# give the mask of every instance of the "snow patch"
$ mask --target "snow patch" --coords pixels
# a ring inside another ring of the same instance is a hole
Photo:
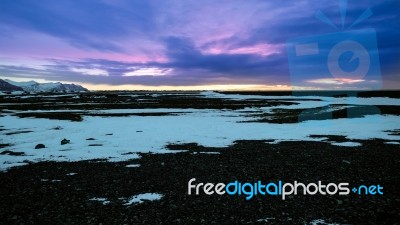
[[[194,152],[191,154],[208,154],[213,155],[222,154],[219,152]]]
[[[337,146],[352,147],[357,147],[362,146],[362,144],[358,142],[331,142],[331,144]]]
[[[142,202],[146,201],[151,201],[160,200],[163,196],[162,194],[154,193],[143,193],[145,194],[141,194],[133,196],[128,199],[124,205],[128,205],[144,203]]]
[[[273,217],[270,218],[258,219],[257,222],[266,222],[267,223],[271,221],[271,220],[275,220],[275,218],[271,218]]]
[[[152,109],[130,109],[92,110],[86,111],[92,113],[141,113],[176,112],[180,115],[168,115],[145,117],[111,117],[83,116],[83,122],[75,122],[64,120],[54,120],[34,118],[21,118],[8,114],[0,117],[0,123],[6,130],[0,132],[2,142],[13,144],[6,149],[14,152],[24,149],[25,155],[20,156],[0,155],[0,170],[6,170],[11,167],[25,165],[30,162],[53,161],[74,161],[103,159],[114,162],[125,161],[139,158],[138,153],[176,153],[181,151],[172,151],[164,147],[171,143],[195,143],[207,147],[226,147],[238,140],[276,140],[268,144],[275,144],[285,141],[327,141],[326,138],[313,138],[309,135],[342,135],[349,139],[360,140],[365,140],[377,138],[387,140],[389,144],[399,144],[400,136],[392,135],[387,131],[400,129],[400,117],[391,115],[368,115],[361,118],[347,118],[331,120],[311,120],[298,123],[282,124],[247,122],[254,120],[245,111],[268,111],[275,107],[255,107],[241,110],[185,109],[168,109],[164,108]],[[332,97],[310,97],[313,101],[304,101],[304,96],[252,96],[258,98],[281,99],[288,98],[297,99],[301,106],[297,105],[287,107],[314,107],[332,104]],[[361,103],[369,105],[379,103],[383,104],[400,105],[399,99],[379,98],[362,98]],[[210,92],[205,92],[206,95],[222,98],[228,98],[233,96]],[[341,146],[362,146],[356,142],[332,143]],[[89,146],[92,142],[85,139],[89,137],[95,138],[102,146]],[[47,149],[40,150],[34,149],[35,145],[40,143],[44,144]],[[6,133],[17,132],[22,130],[30,130],[30,133],[19,133],[12,135],[5,135]],[[60,141],[64,138],[71,140],[70,144],[61,146]],[[37,112],[61,112],[56,110],[38,110]],[[348,102],[355,103],[355,99],[349,98]],[[342,103],[340,98],[335,103]],[[251,98],[248,96],[239,96],[245,98]],[[63,129],[55,129],[56,126]],[[323,101],[314,101],[319,99]],[[282,108],[287,106],[278,106]]]
[[[321,219],[317,219],[312,221],[311,220],[310,225],[341,225],[337,223],[328,223],[324,221],[326,220]]]
[[[125,167],[131,168],[135,168],[140,167],[140,164],[130,164],[125,166]]]
[[[101,198],[95,197],[88,200],[91,201],[96,201],[100,202],[104,205],[106,205],[110,203],[110,202],[107,198],[103,198],[99,197]]]
[[[388,141],[390,142],[385,142],[385,144],[389,144],[398,145],[400,144],[400,142],[392,141]]]

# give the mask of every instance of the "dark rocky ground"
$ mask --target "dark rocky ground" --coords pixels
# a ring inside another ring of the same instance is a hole
[[[400,146],[387,144],[380,140],[356,141],[364,144],[359,147],[342,147],[320,142],[285,142],[278,144],[267,144],[269,140],[259,141],[239,141],[226,148],[206,148],[193,143],[179,144],[173,143],[167,146],[174,154],[142,154],[140,159],[127,162],[112,163],[103,161],[59,162],[44,162],[13,168],[0,174],[0,224],[187,224],[307,224],[316,219],[322,219],[329,223],[348,224],[400,224]],[[38,117],[58,120],[63,119],[79,122],[88,110],[97,109],[154,108],[188,108],[234,110],[253,107],[297,104],[288,99],[272,100],[238,100],[203,98],[196,91],[188,95],[172,92],[159,96],[143,92],[94,92],[81,94],[78,99],[73,95],[57,96],[42,94],[34,95],[30,98],[20,98],[21,96],[0,96],[0,112],[21,116]],[[362,196],[351,193],[347,196],[299,195],[291,197],[284,201],[278,196],[256,196],[247,202],[245,196],[213,195],[188,196],[187,191],[188,180],[196,178],[198,182],[228,183],[237,180],[244,182],[262,181],[266,183],[279,181],[311,183],[321,180],[324,184],[334,182],[348,182],[351,186],[379,184],[384,187],[384,195]],[[303,110],[281,110],[274,111],[274,116],[248,113],[256,122],[285,123],[295,123]],[[149,192],[165,195],[161,200],[126,206],[121,198]],[[379,106],[380,114],[399,115],[399,108],[395,106]],[[399,97],[399,92],[367,92],[364,97],[378,96]],[[306,115],[305,119],[327,119],[324,110],[316,108],[316,113]],[[346,112],[341,108],[327,116],[334,119],[347,117]],[[359,106],[357,116],[376,114],[368,107]],[[135,114],[118,115],[104,114],[91,116],[163,116],[158,114]],[[343,142],[350,140],[340,136],[328,136],[328,141]],[[104,197],[111,201],[105,206],[100,202],[88,200],[95,197]],[[43,113],[23,112],[36,109],[61,111]],[[8,144],[0,141],[0,151],[6,150]],[[137,168],[129,168],[125,166],[132,163],[141,165]],[[394,130],[391,135],[399,135],[399,130]],[[218,152],[221,154],[204,154],[204,152]],[[289,95],[286,91],[274,95]],[[189,150],[176,154],[175,150]],[[270,218],[267,223],[258,220]],[[248,94],[273,94],[249,92]],[[72,109],[82,111],[68,112]],[[68,173],[77,173],[71,177]]]
[[[97,114],[86,110],[129,109],[145,109],[156,108],[189,109],[241,110],[251,107],[271,107],[297,105],[297,101],[321,101],[320,96],[344,97],[345,96],[361,96],[362,98],[375,97],[381,97],[400,98],[400,91],[368,91],[364,92],[344,91],[307,91],[291,92],[285,91],[263,92],[220,92],[227,95],[234,94],[268,96],[287,96],[287,98],[269,99],[250,98],[246,99],[212,98],[205,97],[198,92],[176,92],[172,91],[156,92],[130,91],[117,91],[99,92],[101,91],[75,94],[67,94],[41,93],[29,95],[29,99],[25,94],[19,95],[0,95],[0,112],[10,113],[23,118],[25,117],[44,118],[58,120],[67,120],[79,122],[83,120],[82,116],[100,116],[105,117],[128,116],[148,116],[179,115],[179,113],[107,113]],[[271,113],[259,113],[249,112],[249,117],[253,117],[255,122],[280,123],[297,123],[301,117],[301,121],[308,120],[315,120],[334,119],[350,117],[362,117],[368,115],[380,114],[389,115],[400,115],[400,106],[383,105],[377,106],[335,104],[330,106],[314,108],[315,109],[273,109]],[[46,112],[39,112],[34,110],[50,110]]]
[[[264,224],[258,219],[273,218],[266,224],[307,224],[311,221],[317,219],[343,224],[399,224],[400,218],[400,145],[388,145],[379,140],[364,141],[361,147],[341,147],[319,142],[286,142],[279,144],[268,144],[264,141],[240,141],[227,148],[206,148],[194,144],[170,145],[169,149],[186,149],[190,152],[170,154],[142,154],[142,158],[129,162],[114,163],[98,161],[73,162],[68,163],[43,162],[12,169],[5,173],[0,173],[0,224],[254,224]],[[359,196],[352,193],[347,196],[324,196],[320,195],[308,196],[296,195],[284,201],[278,196],[257,196],[248,201],[243,196],[215,195],[187,196],[187,183],[192,178],[196,178],[198,182],[230,182],[235,180],[250,182],[259,180],[266,182],[281,180],[289,182],[296,180],[306,183],[320,181],[327,182],[349,182],[351,186],[363,184],[381,184],[384,188],[384,195]],[[148,192],[160,193],[165,196],[160,200],[125,207],[119,198]],[[95,197],[105,197],[112,202],[107,205],[89,199]],[[141,167],[135,168],[124,167],[130,163],[139,163]],[[198,154],[207,151],[219,152],[222,154]],[[328,137],[340,141],[344,141],[342,137]],[[68,173],[78,173],[73,176],[67,176]]]

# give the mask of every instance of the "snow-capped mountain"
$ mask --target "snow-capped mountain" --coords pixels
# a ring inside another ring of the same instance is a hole
[[[12,86],[21,88],[21,90],[28,92],[84,92],[88,91],[87,89],[79,85],[71,84],[64,84],[60,82],[52,83],[40,83],[33,81],[24,82],[20,82],[12,81],[7,79],[3,80],[0,79],[2,83],[6,83]],[[0,85],[0,91],[10,91],[5,89],[3,89]]]
[[[23,91],[23,89],[22,88],[11,84],[1,79],[0,80],[0,91]]]

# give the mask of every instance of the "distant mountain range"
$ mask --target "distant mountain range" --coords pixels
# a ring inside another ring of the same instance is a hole
[[[64,84],[59,82],[53,83],[39,83],[34,81],[22,82],[17,82],[6,79],[4,80],[0,79],[0,91],[8,91],[6,92],[15,91],[36,92],[34,93],[41,92],[84,92],[88,91],[87,89],[79,85],[73,84]]]

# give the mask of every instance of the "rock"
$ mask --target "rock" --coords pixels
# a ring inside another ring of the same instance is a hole
[[[62,127],[61,126],[57,126],[52,129],[54,130],[62,130]]]
[[[69,144],[70,142],[70,140],[63,138],[65,139],[61,140],[61,145]]]
[[[35,149],[40,149],[45,148],[45,145],[43,144],[37,144],[35,147]]]
[[[25,153],[23,152],[15,152],[7,150],[0,153],[2,155],[20,156],[25,155]]]

